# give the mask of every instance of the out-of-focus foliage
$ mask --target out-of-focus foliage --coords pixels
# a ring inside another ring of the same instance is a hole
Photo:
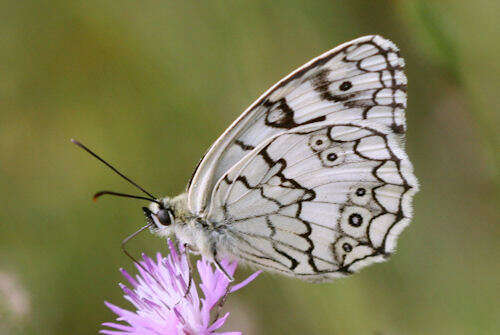
[[[166,0],[2,1],[0,5],[0,334],[93,334],[101,322],[113,319],[102,300],[120,301],[118,266],[131,267],[119,249],[120,241],[144,223],[139,201],[105,198],[96,203],[89,201],[92,193],[102,188],[135,193],[131,187],[68,141],[72,137],[82,140],[158,196],[181,193],[198,159],[226,126],[269,86],[305,61],[340,43],[365,34],[381,34],[397,43],[406,61],[409,81],[408,150],[423,188],[416,198],[414,223],[401,236],[398,253],[387,263],[373,266],[350,278],[327,284],[315,285],[273,275],[264,275],[229,301],[232,317],[227,329],[241,329],[247,334],[499,334],[499,199],[498,150],[500,47],[497,34],[500,3],[493,1],[174,1]],[[167,249],[165,243],[146,233],[129,245],[136,253]]]

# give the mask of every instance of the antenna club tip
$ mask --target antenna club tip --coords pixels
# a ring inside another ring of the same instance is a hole
[[[92,198],[93,201],[96,202],[97,202],[98,198],[104,194],[103,192],[98,192],[94,194]]]

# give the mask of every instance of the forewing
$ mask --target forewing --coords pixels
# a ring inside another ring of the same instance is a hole
[[[411,164],[401,147],[397,135],[391,134],[385,127],[366,122],[349,122],[332,125],[324,124],[302,127],[268,139],[233,167],[219,181],[214,190],[208,219],[221,234],[227,248],[226,252],[266,270],[273,270],[308,280],[317,281],[351,273],[368,264],[384,260],[394,250],[397,238],[412,216],[411,204],[417,185]]]
[[[400,56],[397,47],[391,42],[379,36],[365,36],[339,46],[312,60],[283,79],[265,93],[237,119],[211,147],[195,171],[189,186],[188,206],[192,212],[202,217],[206,215],[206,211],[214,185],[231,167],[262,142],[276,135],[307,125],[312,125],[324,122],[337,123],[357,122],[363,120],[368,120],[385,126],[384,133],[393,132],[403,136],[405,131],[406,85],[406,78],[403,72],[404,61]]]

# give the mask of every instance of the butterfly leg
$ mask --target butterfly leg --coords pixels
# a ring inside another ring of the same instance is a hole
[[[234,280],[234,278],[226,271],[217,258],[217,254],[215,246],[212,246],[211,250],[212,252],[213,263],[215,264],[218,270],[222,272],[229,281],[229,282],[233,282]]]
[[[189,255],[189,253],[186,253],[186,259],[188,266],[188,271],[189,269],[188,276],[188,284],[183,296],[179,301],[174,304],[174,307],[178,305],[183,299],[186,299],[190,292],[193,280],[193,269],[191,261]],[[192,250],[188,244],[186,243],[183,244],[185,252],[187,250],[191,251]],[[182,279],[184,280],[183,276]]]
[[[183,298],[186,298],[190,291],[192,285],[193,277],[193,269],[191,261],[189,255],[189,253],[186,253],[186,258],[188,266],[189,271],[188,278],[189,276],[187,288],[184,294]],[[184,245],[184,249],[187,250],[191,250],[188,244],[186,242]]]
[[[217,307],[214,320],[212,321],[214,322],[219,319],[220,315],[220,314],[225,303],[230,292],[230,285],[228,284],[226,288],[226,290],[223,296],[220,300],[217,305]]]
[[[226,271],[217,258],[217,250],[213,244],[211,250],[212,254],[213,262],[219,271],[221,271],[228,280],[229,282],[226,288],[225,292],[223,296],[219,301],[217,305],[217,310],[216,310],[214,322],[219,319],[220,314],[223,307],[226,301],[227,297],[230,292],[231,287],[229,284],[234,281],[234,278]]]

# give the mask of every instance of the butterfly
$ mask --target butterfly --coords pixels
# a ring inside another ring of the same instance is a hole
[[[245,111],[212,145],[194,171],[185,193],[174,197],[156,198],[103,161],[123,177],[147,194],[151,204],[143,209],[149,227],[154,234],[163,237],[174,236],[192,252],[200,254],[212,261],[231,279],[219,263],[222,258],[235,259],[262,269],[313,282],[325,281],[351,274],[370,264],[386,260],[395,250],[397,238],[412,218],[412,200],[419,187],[412,165],[405,151],[407,79],[403,71],[404,61],[394,43],[380,36],[364,36],[341,45],[308,62],[275,84]],[[109,194],[129,196],[104,190],[96,195]]]

